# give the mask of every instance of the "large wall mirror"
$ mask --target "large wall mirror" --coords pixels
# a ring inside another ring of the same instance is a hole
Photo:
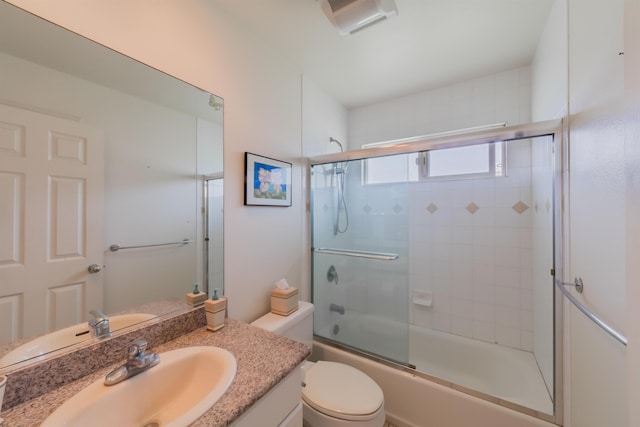
[[[223,100],[28,13],[5,2],[0,2],[0,237],[0,360],[16,347],[44,334],[88,324],[90,310],[98,310],[114,319],[135,313],[147,315],[135,319],[164,315],[170,311],[187,309],[184,296],[199,282],[200,288],[223,291],[222,257]],[[79,342],[92,339],[90,331],[72,331]],[[1,362],[0,368],[6,368],[14,362]],[[114,320],[111,330],[121,327]]]

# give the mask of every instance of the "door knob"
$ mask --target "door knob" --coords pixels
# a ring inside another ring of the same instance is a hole
[[[102,268],[100,265],[96,264],[91,264],[88,268],[88,272],[92,274],[94,274],[99,272],[103,269]]]

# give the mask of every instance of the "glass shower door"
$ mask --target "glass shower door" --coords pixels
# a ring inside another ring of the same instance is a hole
[[[561,395],[555,395],[562,382],[558,371],[561,319],[554,279],[562,265],[561,199],[564,187],[560,165],[564,150],[558,121],[495,130],[495,134],[462,135],[452,138],[434,138],[312,159],[312,241],[313,291],[316,336],[413,367],[415,376],[431,379],[437,378],[457,389],[529,414],[533,411],[544,420],[559,420],[557,409],[562,407]],[[365,160],[353,160],[353,156],[374,156]]]
[[[409,312],[408,271],[408,230],[409,204],[407,180],[380,183],[376,177],[399,163],[407,162],[406,154],[382,158],[314,165],[311,170],[312,182],[312,263],[313,273],[314,331],[316,335],[363,352],[408,365]]]

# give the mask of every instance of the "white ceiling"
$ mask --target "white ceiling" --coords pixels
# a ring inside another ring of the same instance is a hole
[[[209,0],[217,7],[223,10],[240,25],[281,52],[293,63],[298,65],[304,74],[348,108],[365,105],[370,103],[493,73],[529,64],[550,10],[553,0],[395,0],[399,15],[348,37],[341,36],[324,15],[317,0]]]

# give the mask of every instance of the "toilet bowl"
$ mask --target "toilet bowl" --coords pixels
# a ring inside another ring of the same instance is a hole
[[[304,375],[304,385],[302,393],[303,405],[303,415],[305,426],[316,427],[380,427],[384,425],[385,419],[383,391],[372,379],[362,372],[348,365],[334,362],[319,361],[315,363],[307,362],[303,365]]]
[[[382,390],[377,383],[360,370],[345,364],[325,361],[311,362],[303,362],[303,383],[302,396],[304,427],[383,427],[385,422],[384,399]],[[283,316],[269,313],[254,321],[253,325],[287,337],[311,347],[313,339],[313,307],[311,303],[301,301],[297,310],[288,316]]]

